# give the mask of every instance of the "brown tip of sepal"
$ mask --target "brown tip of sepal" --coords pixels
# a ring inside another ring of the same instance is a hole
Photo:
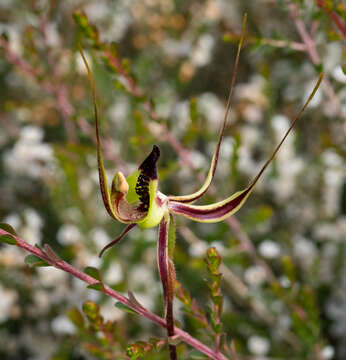
[[[152,151],[142,163],[139,167],[139,170],[148,177],[152,180],[157,179],[158,175],[157,174],[157,163],[160,156],[160,150],[158,146],[154,144]]]

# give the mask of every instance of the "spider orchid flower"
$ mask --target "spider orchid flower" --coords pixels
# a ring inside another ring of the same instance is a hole
[[[315,94],[323,78],[323,74],[321,74],[318,81],[305,104],[299,112],[280,142],[276,147],[257,175],[246,188],[237,192],[224,200],[208,205],[193,205],[192,203],[204,195],[207,191],[213,179],[217,166],[221,144],[230,110],[230,103],[234,86],[240,51],[244,36],[246,19],[245,15],[240,40],[225,114],[219,134],[215,152],[205,181],[199,190],[189,195],[177,196],[167,196],[159,191],[157,165],[160,154],[159,146],[154,145],[151,152],[133,173],[126,177],[120,172],[116,172],[110,188],[109,188],[104,168],[99,131],[99,123],[95,87],[93,77],[81,47],[80,51],[87,69],[92,91],[96,132],[98,168],[101,193],[105,208],[112,218],[127,225],[123,232],[115,239],[103,248],[100,254],[120,241],[131,229],[137,225],[142,228],[151,228],[159,225],[158,248],[158,266],[164,294],[168,338],[174,340],[173,301],[175,274],[173,261],[174,239],[174,230],[172,215],[179,215],[198,222],[211,223],[219,222],[236,213],[243,205],[263,173],[278,151]],[[170,342],[169,348],[171,360],[177,358],[174,342]]]
[[[91,71],[82,50],[82,56],[86,66],[91,83],[94,101],[94,109],[96,129],[97,153],[100,189],[105,208],[111,217],[120,222],[128,224],[122,234],[103,249],[100,255],[107,249],[119,241],[136,225],[142,228],[150,228],[155,227],[167,219],[168,214],[176,214],[198,222],[211,223],[219,222],[236,213],[243,205],[266,168],[271,162],[309,103],[315,94],[323,78],[323,74],[321,74],[318,81],[308,99],[291,124],[282,139],[256,176],[245,189],[239,191],[224,200],[208,205],[192,205],[192,203],[204,195],[210,186],[216,170],[222,140],[230,108],[230,103],[234,82],[233,76],[232,83],[225,114],[215,150],[206,179],[199,190],[189,195],[177,196],[171,195],[167,196],[159,191],[157,165],[160,155],[159,147],[155,144],[152,150],[139,167],[126,178],[122,172],[117,172],[114,177],[110,189],[107,182],[101,149],[101,142],[99,132],[99,124],[97,107],[95,99],[95,89]],[[239,53],[241,43],[238,49],[237,60]]]

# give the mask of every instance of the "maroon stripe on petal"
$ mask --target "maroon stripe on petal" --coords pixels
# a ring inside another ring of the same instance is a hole
[[[251,186],[248,189],[235,198],[226,203],[215,208],[211,208],[211,209],[185,204],[178,202],[170,201],[168,205],[169,210],[177,214],[198,220],[203,221],[211,220],[215,219],[215,221],[231,212],[235,208],[242,202],[247,195],[251,189]]]

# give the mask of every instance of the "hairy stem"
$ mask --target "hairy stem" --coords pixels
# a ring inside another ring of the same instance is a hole
[[[167,328],[167,335],[169,339],[175,335],[174,325],[173,306],[174,292],[175,276],[175,272],[174,265],[172,260],[169,256],[172,252],[168,245],[170,235],[169,232],[170,222],[170,218],[167,214],[162,220],[159,227],[158,256],[158,265],[160,277],[162,283],[165,306],[165,313]],[[176,346],[169,344],[170,360],[177,360]]]

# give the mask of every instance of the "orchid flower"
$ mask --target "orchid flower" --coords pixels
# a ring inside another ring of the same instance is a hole
[[[97,153],[99,180],[102,197],[105,208],[112,218],[127,225],[121,234],[101,250],[100,257],[106,249],[113,246],[118,242],[133,228],[137,225],[143,229],[159,226],[158,241],[158,266],[164,294],[166,320],[170,354],[171,360],[177,358],[174,342],[173,302],[175,275],[173,260],[174,243],[175,239],[172,215],[179,215],[198,222],[211,223],[219,222],[236,213],[243,205],[266,168],[271,162],[296,123],[315,94],[323,78],[322,73],[308,99],[291,124],[282,139],[256,176],[245,189],[239,191],[224,200],[208,205],[192,205],[192,203],[204,195],[211,184],[217,167],[221,144],[230,110],[230,103],[234,86],[240,51],[244,37],[246,20],[246,15],[244,17],[241,36],[238,47],[233,75],[225,114],[219,134],[215,152],[212,158],[208,174],[201,188],[192,194],[180,196],[166,195],[159,191],[157,165],[160,155],[159,147],[155,144],[150,153],[136,170],[127,177],[120,171],[115,174],[110,189],[107,182],[101,149],[101,143],[99,131],[99,122],[94,79],[81,47],[80,51],[87,69],[92,91],[96,132]]]

